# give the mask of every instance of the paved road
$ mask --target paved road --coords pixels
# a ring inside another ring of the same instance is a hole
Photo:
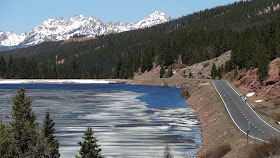
[[[216,90],[220,96],[225,105],[228,112],[235,125],[239,128],[242,133],[247,134],[248,127],[248,123],[250,123],[250,129],[249,136],[252,138],[262,141],[267,141],[271,136],[280,135],[280,131],[276,129],[268,124],[257,115],[254,111],[242,97],[227,83],[228,82],[217,80],[212,81],[212,82]]]

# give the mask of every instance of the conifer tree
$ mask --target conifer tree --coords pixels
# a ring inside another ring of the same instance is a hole
[[[18,94],[14,97],[13,102],[14,102],[12,107],[11,118],[9,133],[10,145],[9,156],[14,157],[47,157],[49,154],[49,147],[44,138],[40,136],[38,128],[38,124],[39,123],[35,122],[37,117],[31,108],[32,102],[31,97],[26,98],[25,94],[26,90],[22,87],[18,92]]]
[[[76,156],[76,158],[102,158],[101,152],[100,145],[97,144],[97,140],[98,141],[93,135],[93,131],[91,127],[88,127],[86,132],[85,132],[83,137],[81,137],[85,140],[82,142],[78,142],[78,143],[81,147],[80,151],[79,152],[81,156],[82,157]]]
[[[189,72],[189,78],[192,78],[193,76],[192,72]]]
[[[161,66],[160,73],[160,78],[164,78],[165,72],[164,66]]]
[[[173,73],[172,68],[171,66],[168,70],[168,76],[169,78],[173,76]]]
[[[217,69],[215,63],[212,65],[211,74],[212,79],[213,78],[217,77]]]
[[[3,56],[1,54],[0,61],[0,78],[4,78],[6,71],[7,67],[6,62]]]
[[[43,122],[44,122],[43,126],[42,131],[41,131],[44,137],[46,138],[47,142],[50,146],[51,153],[50,157],[52,158],[56,158],[60,157],[59,150],[59,143],[57,139],[55,138],[54,134],[55,130],[54,125],[55,127],[55,123],[54,121],[50,116],[49,109],[46,113],[46,114],[45,118]]]
[[[3,157],[9,153],[8,150],[9,152],[9,142],[8,137],[7,126],[3,125],[5,124],[0,123],[0,156]]]
[[[119,56],[118,60],[117,61],[117,65],[114,71],[114,78],[121,78],[122,76],[121,71],[121,67],[122,69],[123,63],[124,61],[122,56]]]
[[[22,87],[18,92],[18,94],[13,98],[14,103],[12,107],[12,119],[10,124],[12,129],[16,146],[16,150],[17,150],[19,155],[18,156],[24,155],[25,153],[29,152],[33,149],[32,148],[36,146],[36,142],[38,135],[38,123],[34,122],[36,121],[36,116],[34,112],[32,112],[31,105],[32,101],[31,97],[26,98],[25,95],[26,90]]]
[[[5,78],[10,79],[11,77],[11,71],[14,61],[13,56],[10,56],[8,62],[6,71],[5,76]]]

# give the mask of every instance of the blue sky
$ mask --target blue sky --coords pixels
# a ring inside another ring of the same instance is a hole
[[[62,17],[69,18],[75,15],[80,14],[88,18],[92,16],[101,20],[105,23],[119,21],[126,23],[134,23],[143,19],[152,13],[158,10],[163,12],[172,18],[176,18],[202,10],[235,2],[241,0],[136,0],[67,0],[1,0],[0,5],[0,30],[5,32],[12,31],[18,34],[25,32],[29,32],[32,28],[40,24],[46,19]]]

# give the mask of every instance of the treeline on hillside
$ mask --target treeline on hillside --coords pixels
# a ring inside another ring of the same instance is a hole
[[[26,90],[23,88],[21,88],[13,99],[13,103],[11,112],[10,121],[7,125],[0,122],[0,157],[7,158],[17,157],[21,158],[25,157],[32,158],[30,157],[39,158],[60,158],[59,147],[59,143],[54,135],[55,131],[55,124],[54,120],[50,117],[50,113],[51,112],[47,111],[41,130],[39,130],[38,124],[36,121],[37,117],[35,113],[33,112],[31,107],[32,103],[32,97],[25,97]],[[82,158],[87,157],[102,158],[100,145],[97,144],[97,139],[93,135],[92,128],[88,127],[84,135],[83,140],[85,141],[79,141],[78,143],[81,147],[79,152]],[[78,155],[76,158],[80,158]]]
[[[195,32],[184,29],[179,29],[179,30],[166,34],[164,38],[160,40],[156,43],[148,48],[140,55],[136,56],[130,60],[126,61],[120,57],[119,57],[117,65],[114,72],[114,78],[133,78],[133,72],[140,70],[138,68],[143,72],[152,68],[153,64],[160,65],[163,67],[167,67],[172,64],[179,60],[184,64],[191,65],[203,61],[217,57],[226,51],[231,49],[233,40],[237,32],[234,32],[230,29],[223,29],[216,31],[212,31],[202,30]]]
[[[269,24],[257,26],[244,30],[238,34],[236,41],[233,46],[231,59],[231,63],[235,66],[239,66],[239,68],[244,68],[248,69],[252,67],[260,69],[258,72],[259,76],[259,80],[261,81],[268,77],[268,65],[270,61],[280,56],[280,16],[278,16],[276,20],[273,21]]]
[[[255,27],[259,30],[261,30],[260,26],[264,26],[274,21],[279,15],[279,11],[272,11],[268,14],[258,15],[259,12],[270,6],[274,6],[279,3],[277,0],[252,0],[250,1],[244,1],[199,12],[174,20],[164,24],[145,29],[101,36],[94,39],[82,42],[72,42],[68,43],[58,42],[50,42],[27,48],[13,50],[6,52],[0,52],[4,57],[6,61],[6,71],[13,70],[11,73],[22,74],[20,69],[27,69],[28,66],[22,67],[28,63],[33,63],[33,67],[37,65],[32,71],[35,75],[2,75],[0,77],[9,78],[106,78],[132,78],[133,74],[139,70],[143,72],[150,69],[154,63],[161,65],[163,69],[177,61],[181,61],[188,65],[216,57],[228,50],[232,49],[234,53],[239,51],[234,49],[244,44],[240,42],[241,35],[250,30]],[[24,60],[27,62],[19,64],[15,62],[14,66],[9,64],[9,55],[13,55],[14,61],[19,60]],[[233,67],[239,64],[233,62],[229,67]],[[236,62],[237,58],[231,61]],[[265,49],[269,46],[265,44]],[[252,66],[258,66],[256,63]]]
[[[212,31],[202,30],[198,32],[193,32],[182,29],[168,34],[164,39],[157,43],[149,49],[145,50],[141,57],[137,56],[131,60],[124,62],[119,62],[115,70],[115,77],[120,78],[129,78],[133,77],[133,73],[130,72],[135,70],[135,68],[128,65],[138,65],[135,67],[141,67],[141,71],[143,72],[152,68],[154,63],[163,67],[166,67],[174,63],[178,60],[178,56],[180,56],[183,63],[189,65],[217,57],[228,50],[232,50],[231,60],[225,64],[225,70],[229,71],[235,68],[244,68],[248,69],[252,67],[259,68],[259,80],[262,81],[268,76],[268,65],[270,61],[280,56],[280,16],[276,17],[278,18],[269,23],[251,27],[241,31],[234,31],[228,28],[224,28],[216,31]],[[140,63],[138,59],[142,59]]]

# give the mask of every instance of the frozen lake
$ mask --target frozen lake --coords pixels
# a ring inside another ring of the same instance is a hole
[[[48,108],[56,123],[56,135],[60,143],[60,151],[61,157],[76,157],[80,148],[76,142],[82,140],[82,136],[88,126],[92,127],[94,131],[94,136],[98,138],[98,142],[101,146],[102,150],[102,155],[109,157],[134,158],[139,157],[162,157],[164,152],[165,147],[168,141],[174,157],[193,157],[199,148],[200,142],[200,131],[195,112],[185,104],[185,99],[181,98],[179,94],[182,90],[173,88],[146,86],[139,86],[112,84],[14,84],[6,85],[0,84],[0,112],[6,116],[11,109],[12,99],[20,87],[25,87],[27,90],[27,96],[32,96],[33,100],[32,108],[38,116],[37,121],[41,124]]]

